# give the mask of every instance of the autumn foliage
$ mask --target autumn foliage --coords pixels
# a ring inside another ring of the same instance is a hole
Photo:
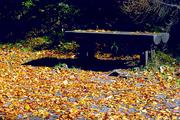
[[[177,27],[179,16],[179,11],[178,7],[170,7],[161,4],[156,0],[77,0],[48,0],[1,0],[0,3],[0,98],[0,119],[14,120],[15,119],[28,119],[37,120],[39,119],[54,120],[58,119],[63,120],[84,120],[88,119],[109,120],[138,120],[155,119],[159,120],[164,119],[176,120],[179,119],[180,110],[180,73],[180,64],[173,58],[162,53],[158,53],[157,57],[145,67],[141,67],[130,69],[120,69],[116,70],[122,75],[113,76],[111,70],[107,71],[97,71],[86,68],[86,69],[61,62],[67,60],[74,61],[77,55],[76,50],[77,46],[74,42],[70,44],[63,40],[63,34],[64,30],[79,29],[98,29],[128,31],[151,31],[155,32],[168,31],[173,36],[170,41],[172,41],[172,48],[177,47],[178,43],[179,35]],[[103,61],[116,59],[121,60],[129,59],[132,61],[134,57],[124,56],[119,56],[112,58],[113,56],[109,54],[97,54],[95,58],[105,60]],[[162,2],[173,5],[179,4],[178,0],[159,0]],[[134,55],[138,61],[140,55]],[[107,64],[101,65],[103,69]],[[46,60],[51,60],[47,63],[51,66],[47,65]],[[33,61],[37,65],[31,64]],[[115,62],[112,62],[114,66],[116,66]],[[93,68],[95,63],[91,63]],[[174,51],[178,54],[177,50]]]
[[[175,75],[175,70],[173,66],[161,66],[160,70],[149,67],[151,69],[141,70],[120,70],[127,75],[127,77],[117,77],[109,76],[111,71],[104,72],[90,71],[77,68],[68,68],[68,65],[63,67],[63,66],[52,67],[25,65],[25,63],[47,57],[52,58],[64,59],[69,58],[73,59],[75,54],[66,54],[52,50],[32,51],[31,47],[27,48],[26,44],[18,44],[13,46],[7,45],[2,45],[0,49],[0,55],[1,53],[0,62],[0,109],[1,119],[76,119],[143,119],[178,119],[179,111],[179,83],[178,81],[179,77]],[[38,42],[33,43],[31,40],[33,46],[35,46]],[[39,37],[36,41],[41,41]]]

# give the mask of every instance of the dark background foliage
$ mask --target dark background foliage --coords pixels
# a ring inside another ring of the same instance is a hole
[[[169,43],[170,48],[176,53],[180,53],[179,48],[179,41],[178,37],[179,31],[180,26],[178,21],[180,16],[178,7],[172,5],[178,5],[180,4],[178,0],[139,0],[49,0],[51,1],[45,0],[0,0],[0,42],[16,42],[17,40],[24,39],[29,37],[42,36],[44,35],[52,37],[56,41],[61,36],[62,31],[66,30],[79,29],[104,29],[126,31],[152,31],[158,32],[165,31],[171,33],[171,39]],[[167,3],[168,4],[163,4],[159,2]]]

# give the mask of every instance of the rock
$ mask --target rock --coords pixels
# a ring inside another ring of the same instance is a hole
[[[17,119],[23,119],[23,115],[22,114],[18,114]]]
[[[58,97],[62,96],[62,93],[59,91],[58,90],[55,94],[55,96],[59,96]]]
[[[145,85],[141,83],[138,83],[134,86],[141,88],[139,87],[143,87]]]
[[[174,101],[176,105],[176,106],[180,107],[180,99],[175,99]]]
[[[133,75],[130,75],[128,72],[121,69],[115,69],[117,70],[113,70],[109,75],[109,76],[113,76],[117,77],[117,76],[126,78],[133,77]]]
[[[42,120],[44,119],[39,117],[33,116],[29,118],[31,119],[29,120]]]
[[[137,110],[134,108],[129,108],[128,111],[130,113],[135,113]]]
[[[156,97],[158,99],[165,99],[167,97],[163,94],[157,94]]]
[[[87,120],[85,117],[81,116],[82,117],[75,119],[78,120]]]
[[[119,112],[124,113],[125,111],[125,109],[123,108],[119,108]]]
[[[69,100],[68,98],[69,102],[76,102],[78,100],[75,98],[69,98]]]
[[[96,109],[100,108],[96,105],[92,104],[91,104],[91,108]]]
[[[109,107],[105,106],[103,106],[101,110],[98,112],[103,112],[104,113],[109,111],[111,109]]]
[[[5,104],[4,103],[4,107],[9,107],[12,103],[13,102],[9,102]]]
[[[60,116],[54,113],[50,112],[50,118],[47,120],[57,120],[59,117]]]
[[[166,102],[166,106],[170,109],[172,109],[176,107],[176,105],[170,102]]]
[[[119,73],[115,71],[111,73],[110,72],[109,76],[119,76]]]
[[[92,78],[91,81],[96,81],[103,84],[110,84],[116,82],[115,80],[108,79],[96,78]]]

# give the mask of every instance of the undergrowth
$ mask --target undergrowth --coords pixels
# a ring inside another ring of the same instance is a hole
[[[167,65],[168,66],[173,66],[171,67],[175,66],[176,62],[176,59],[174,58],[170,55],[160,51],[157,51],[155,57],[153,58],[152,59],[148,64],[146,67],[146,68],[150,69],[154,69],[154,70],[160,67],[161,66]]]
[[[157,51],[155,57],[150,61],[146,67],[144,67],[144,70],[151,71],[153,71],[153,73],[160,73],[164,80],[168,81],[166,82],[171,82],[175,81],[177,86],[179,86],[180,88],[180,78],[177,78],[179,77],[175,75],[176,68],[177,70],[179,66],[178,63],[178,61],[170,55],[160,51]]]

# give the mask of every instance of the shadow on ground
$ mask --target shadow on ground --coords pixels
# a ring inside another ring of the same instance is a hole
[[[47,58],[36,59],[38,60],[33,60],[29,62],[22,64],[24,65],[41,66],[51,67],[55,67],[56,65],[63,64],[67,64],[68,68],[79,68],[83,70],[101,71],[110,71],[114,69],[126,68],[130,68],[135,67],[138,65],[131,66],[130,67],[128,63],[130,63],[133,61],[128,61],[112,60],[101,60],[95,59],[88,62],[84,60],[76,59],[63,59],[51,58],[45,57]]]

